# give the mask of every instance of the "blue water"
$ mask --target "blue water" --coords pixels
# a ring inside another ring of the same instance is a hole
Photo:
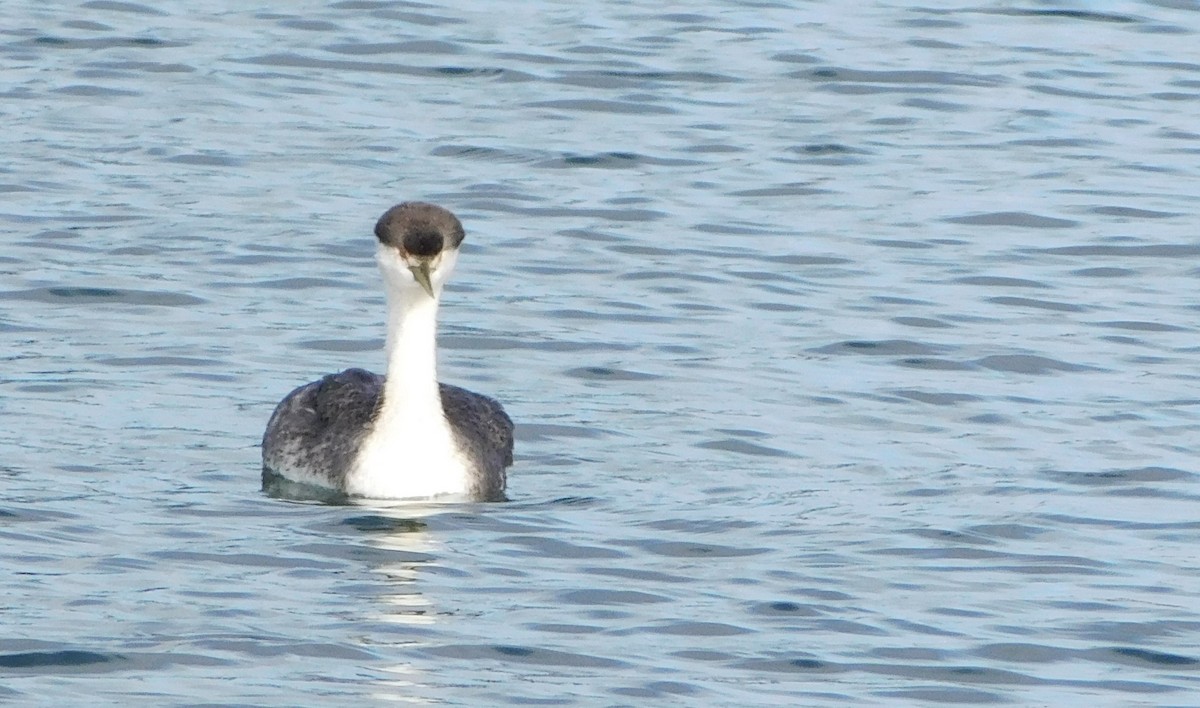
[[[1200,377],[1197,373],[1200,9],[1194,2],[790,3],[536,3],[453,7],[359,0],[289,3],[271,12],[233,3],[38,2],[5,2],[0,32],[0,357],[0,700],[29,705],[368,705],[397,703],[469,705],[1194,705],[1200,685]],[[370,228],[384,208],[410,198],[453,208],[469,233],[443,308],[441,378],[499,398],[519,425],[509,504],[313,504],[261,495],[258,440],[274,404],[295,385],[352,365],[382,369],[383,306]]]

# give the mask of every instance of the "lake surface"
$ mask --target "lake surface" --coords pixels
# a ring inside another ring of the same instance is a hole
[[[6,2],[0,38],[0,340],[0,700],[29,705],[936,705],[1196,705],[1200,689],[1200,339],[1200,6],[1194,2],[776,3],[469,3],[457,9],[409,2],[293,2],[267,13],[234,2]],[[519,426],[507,504],[318,504],[270,498],[259,492],[259,438],[274,404],[294,386],[346,366],[382,367],[383,305],[370,228],[383,209],[407,198],[438,202],[460,215],[469,237],[442,311],[441,378],[500,398]]]

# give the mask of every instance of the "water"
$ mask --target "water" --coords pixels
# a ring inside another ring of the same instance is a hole
[[[7,2],[1,36],[0,258],[0,469],[3,473],[0,698],[19,704],[602,705],[1193,704],[1200,681],[1197,330],[1198,6],[1192,2],[837,4],[532,3],[504,9],[361,1],[292,3],[276,13],[222,3]],[[469,241],[444,305],[442,378],[499,397],[520,425],[507,505],[309,504],[260,494],[257,442],[274,403],[296,384],[351,365],[381,368],[383,300],[371,256],[373,219],[396,200],[442,202],[463,218]]]

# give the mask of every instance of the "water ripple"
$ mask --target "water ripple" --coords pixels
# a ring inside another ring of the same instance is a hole
[[[3,370],[0,376],[0,527],[6,636],[0,643],[0,698],[20,704],[194,704],[416,703],[601,705],[1186,704],[1198,687],[1196,563],[1200,397],[1196,395],[1195,103],[1195,11],[1179,2],[981,7],[579,4],[490,6],[343,0],[275,11],[96,0],[73,6],[18,0],[5,4],[5,164],[0,167]],[[439,373],[445,380],[497,396],[518,424],[509,504],[358,501],[312,489],[260,490],[259,436],[274,404],[297,384],[354,365],[382,371],[385,306],[373,260],[373,219],[402,198],[443,202],[461,217],[469,235],[442,304]]]

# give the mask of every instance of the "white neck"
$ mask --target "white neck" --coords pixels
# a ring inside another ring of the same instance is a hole
[[[438,307],[443,285],[454,265],[454,253],[440,260],[439,267],[432,278],[434,297],[430,296],[415,280],[401,261],[389,251],[381,249],[379,258],[388,299],[387,367],[383,389],[383,403],[359,452],[353,473],[348,477],[346,491],[353,495],[381,498],[427,497],[466,493],[469,485],[469,464],[459,450],[443,410],[437,378],[436,332]]]
[[[430,415],[432,411],[442,411],[437,382],[437,354],[436,347],[438,299],[418,289],[394,287],[388,284],[387,364],[384,391],[384,413],[394,414],[404,409],[418,415]]]

